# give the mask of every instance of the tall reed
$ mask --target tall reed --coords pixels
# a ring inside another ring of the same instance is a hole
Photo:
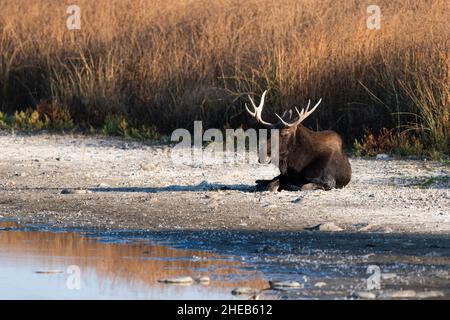
[[[321,109],[305,123],[315,129],[335,129],[349,141],[362,136],[365,130],[376,132],[385,127],[413,130],[435,148],[448,153],[449,140],[450,30],[448,26],[449,1],[445,0],[378,0],[382,15],[380,30],[369,30],[366,25],[368,2],[343,0],[115,0],[78,0],[82,15],[81,30],[67,31],[65,11],[69,1],[0,1],[0,110],[10,113],[36,106],[43,101],[69,111],[77,125],[100,127],[110,115],[124,116],[134,126],[155,125],[163,134],[181,126],[189,127],[195,119],[203,119],[206,126],[237,126],[236,117],[242,110],[247,92],[257,95],[269,87],[268,111],[278,111],[288,107],[305,105],[308,99],[323,99]]]

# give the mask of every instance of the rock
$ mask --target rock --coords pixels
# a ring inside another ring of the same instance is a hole
[[[240,287],[233,289],[232,292],[231,291],[232,295],[256,295],[261,291],[259,290],[254,288],[244,287]]]
[[[14,175],[20,177],[25,177],[28,175],[24,172],[20,172],[22,173],[15,172]]]
[[[105,183],[101,183],[96,186],[99,188],[108,188],[109,186],[109,185]]]
[[[420,292],[416,294],[416,298],[423,299],[428,299],[432,298],[443,297],[445,296],[444,292],[440,291],[426,291],[424,292]]]
[[[201,284],[206,285],[210,283],[210,278],[206,276],[203,276],[199,278],[198,277],[197,282]]]
[[[338,226],[333,223],[324,223],[326,224],[321,224],[319,227],[319,231],[328,232],[336,232],[343,231],[343,229],[342,228]]]
[[[181,276],[183,277],[166,278],[160,279],[157,281],[161,283],[172,284],[182,284],[186,285],[194,283],[192,277],[188,276]]]
[[[384,298],[395,298],[393,299],[402,298],[412,298],[416,297],[416,291],[412,290],[394,290],[390,291],[386,291],[382,293],[381,297]]]
[[[302,286],[299,282],[293,281],[269,281],[269,282],[271,289],[275,290],[279,290],[297,288],[302,288]]]
[[[336,232],[343,231],[343,229],[331,222],[327,223],[320,224],[310,228],[306,228],[304,229],[314,231],[331,232]]]
[[[370,224],[368,224],[358,229],[358,231],[363,232],[372,230],[374,227],[374,225]]]
[[[392,279],[397,277],[398,276],[394,273],[382,273],[381,275],[381,279],[383,280],[387,280]]]
[[[294,199],[290,202],[294,203],[298,203],[303,199],[300,197],[298,197]]]
[[[60,270],[59,270],[39,270],[34,272],[37,274],[60,274],[64,272]]]
[[[355,293],[356,297],[360,298],[361,299],[374,299],[376,298],[376,294],[372,292],[362,291]]]
[[[387,154],[377,154],[375,159],[378,160],[386,160],[390,158],[391,157]]]
[[[393,229],[389,227],[382,227],[380,230],[380,232],[389,233],[393,233]]]
[[[326,283],[324,282],[316,282],[314,286],[318,288],[321,288],[326,286]]]
[[[141,164],[141,169],[145,171],[153,171],[157,169],[158,167],[158,165],[153,163],[144,163],[146,164]]]
[[[61,192],[61,194],[87,194],[92,193],[92,191],[83,189],[63,189]]]
[[[212,188],[210,184],[205,180],[202,181],[195,187],[199,189],[197,190],[204,191],[208,191],[212,190]]]

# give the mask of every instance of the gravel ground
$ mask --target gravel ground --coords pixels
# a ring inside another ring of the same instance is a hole
[[[450,168],[448,164],[427,161],[351,159],[353,174],[351,183],[344,189],[328,191],[319,190],[298,192],[258,193],[252,191],[255,179],[268,179],[277,175],[277,169],[271,165],[251,164],[227,164],[198,166],[173,164],[169,156],[171,148],[165,145],[151,145],[111,138],[64,135],[14,135],[2,133],[0,137],[0,218],[13,218],[23,222],[48,224],[60,227],[84,227],[108,229],[171,230],[286,231],[311,230],[368,233],[407,233],[448,235],[450,231]]]

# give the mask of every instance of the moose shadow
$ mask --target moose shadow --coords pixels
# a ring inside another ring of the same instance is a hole
[[[235,184],[224,184],[208,183],[204,181],[196,185],[171,185],[159,187],[108,187],[88,188],[92,192],[116,192],[131,193],[135,192],[146,193],[177,192],[194,192],[217,191],[233,191],[250,192],[254,192],[256,189],[255,185]]]

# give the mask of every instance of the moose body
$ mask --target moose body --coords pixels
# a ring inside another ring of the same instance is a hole
[[[292,111],[286,112],[281,117],[276,114],[280,121],[276,124],[272,124],[264,121],[261,116],[265,96],[267,92],[266,90],[262,95],[260,106],[256,107],[255,103],[250,99],[255,111],[251,112],[246,106],[248,112],[255,117],[258,123],[268,128],[279,128],[279,163],[280,175],[271,180],[257,180],[257,190],[263,190],[280,191],[284,189],[289,190],[296,190],[304,188],[321,188],[327,190],[334,188],[341,188],[347,185],[351,178],[351,167],[348,159],[343,150],[342,141],[341,137],[335,132],[329,130],[316,132],[309,129],[300,123],[315,110],[321,101],[318,102],[314,108],[308,111],[309,103],[308,107],[300,112],[295,108],[300,117],[292,123],[285,122],[292,119]]]

